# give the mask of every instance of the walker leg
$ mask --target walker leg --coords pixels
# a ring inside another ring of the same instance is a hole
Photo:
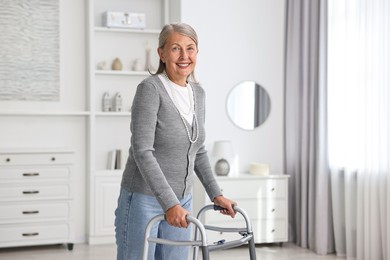
[[[199,247],[196,247],[196,245],[193,249],[193,260],[197,260],[198,253]]]
[[[250,260],[256,260],[256,253],[254,240],[253,236],[248,242],[249,248]]]
[[[202,256],[203,260],[209,260],[209,251],[207,246],[201,246],[202,252]]]

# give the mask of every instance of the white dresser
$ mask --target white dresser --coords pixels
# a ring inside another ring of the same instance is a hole
[[[237,202],[239,206],[247,212],[251,220],[254,233],[255,243],[280,243],[288,241],[288,175],[272,175],[265,177],[254,176],[249,174],[242,174],[238,177],[216,177],[224,196]],[[241,227],[245,226],[245,221],[238,213],[236,219],[232,220],[229,216],[225,216],[217,212],[207,211],[202,221],[205,224],[229,227]],[[202,186],[197,179],[194,190],[194,214],[197,214],[200,208],[206,204],[211,203]],[[223,240],[236,239],[241,235],[233,233],[226,234],[211,231],[207,233],[209,243]]]
[[[26,246],[35,245],[66,243],[69,250],[73,250],[72,199],[72,169],[74,162],[74,154],[72,150],[51,148],[49,149],[0,149],[0,247]]]

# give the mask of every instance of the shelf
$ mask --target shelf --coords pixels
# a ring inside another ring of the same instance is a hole
[[[73,148],[65,147],[33,147],[35,148],[27,147],[1,147],[0,150],[0,154],[5,154],[3,153],[12,154],[20,154],[29,153],[33,154],[48,153],[73,153],[75,152]]]
[[[159,34],[160,32],[160,30],[144,29],[134,29],[118,28],[100,27],[94,27],[94,31],[97,32],[104,32],[123,33],[142,34]]]
[[[101,117],[126,117],[131,116],[131,112],[96,112],[95,115]]]
[[[51,112],[31,111],[0,111],[0,116],[87,116],[94,115],[100,117],[127,117],[131,116],[131,112],[104,112],[100,111],[95,113],[86,111],[74,112]]]
[[[147,71],[122,71],[104,70],[95,70],[95,75],[108,75],[119,76],[117,75],[126,76],[147,76],[151,74]]]
[[[112,177],[121,177],[123,173],[123,169],[117,169],[113,170],[95,170],[94,174],[95,176]]]
[[[88,116],[90,113],[87,111],[74,111],[76,112],[71,111],[67,112],[68,111],[55,111],[51,112],[43,111],[0,111],[0,116]]]

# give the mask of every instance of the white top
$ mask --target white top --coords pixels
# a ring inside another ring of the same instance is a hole
[[[166,90],[175,105],[178,109],[181,114],[191,126],[192,125],[193,119],[194,104],[193,99],[193,94],[192,89],[189,83],[187,83],[185,87],[178,85],[171,81],[169,83],[168,80],[164,75],[160,74],[159,73],[159,78],[161,79]]]

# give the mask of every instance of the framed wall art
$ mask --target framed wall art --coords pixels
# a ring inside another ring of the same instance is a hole
[[[60,97],[59,60],[59,0],[0,0],[0,25],[1,29],[0,38],[0,100],[25,100],[48,101],[58,101]]]

